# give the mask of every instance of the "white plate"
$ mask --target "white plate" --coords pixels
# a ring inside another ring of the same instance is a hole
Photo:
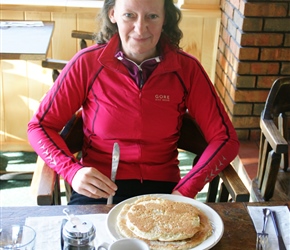
[[[151,194],[154,196],[162,198],[176,201],[189,203],[193,205],[203,211],[210,220],[213,227],[213,234],[207,239],[199,245],[191,249],[194,250],[205,250],[211,248],[218,243],[222,236],[224,231],[224,227],[223,222],[219,215],[211,208],[205,204],[196,200],[182,196],[177,195],[165,194]],[[126,200],[118,204],[114,207],[112,209],[109,213],[106,221],[107,229],[110,235],[114,240],[124,238],[119,232],[116,224],[118,215],[125,204],[129,204],[134,202],[142,196],[138,196]]]

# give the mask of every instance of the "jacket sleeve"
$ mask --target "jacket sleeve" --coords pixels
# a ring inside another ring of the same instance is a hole
[[[59,133],[64,126],[70,119],[75,112],[81,107],[85,95],[85,80],[80,78],[80,74],[74,73],[81,70],[76,56],[73,60],[68,63],[59,76],[40,104],[38,109],[28,124],[28,139],[35,151],[46,163],[50,167],[60,174],[66,180],[71,183],[72,179],[75,174],[82,166],[80,162],[71,154],[64,141],[60,136]],[[84,83],[83,85],[79,83]]]
[[[182,178],[174,190],[177,190],[185,196],[191,197],[195,197],[198,192],[201,191],[205,184],[209,182],[225,168],[237,155],[239,147],[239,143],[236,132],[217,94],[213,85],[199,62],[195,60],[195,62],[192,66],[192,73],[187,82],[190,82],[188,88],[187,107],[190,114],[196,121],[204,135],[208,145],[196,164],[186,176]]]

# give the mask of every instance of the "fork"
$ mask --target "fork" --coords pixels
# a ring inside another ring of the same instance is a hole
[[[265,250],[268,242],[268,235],[265,231],[269,215],[270,215],[271,211],[269,209],[265,208],[263,210],[264,218],[262,232],[257,234],[256,250]]]

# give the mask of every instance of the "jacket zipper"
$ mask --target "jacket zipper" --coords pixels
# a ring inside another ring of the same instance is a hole
[[[142,68],[139,68],[140,80],[139,88],[142,89],[143,85],[144,85],[144,80]]]
[[[141,90],[144,84],[144,80],[142,67],[141,67],[143,63],[147,61],[152,60],[152,58],[144,60],[140,65],[139,65],[133,61],[127,58],[127,60],[131,62],[136,65],[139,71],[140,79],[140,83],[139,87]]]

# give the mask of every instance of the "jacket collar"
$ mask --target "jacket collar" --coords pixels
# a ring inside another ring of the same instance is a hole
[[[104,49],[99,58],[99,62],[105,67],[107,67],[113,70],[126,74],[127,70],[122,63],[115,56],[119,50],[120,46],[120,39],[118,34],[115,34],[104,48]],[[157,70],[162,73],[165,72],[169,72],[178,70],[181,66],[177,59],[176,60],[177,55],[176,50],[171,47],[164,39],[162,39],[161,44],[161,48],[162,60],[155,71]]]

